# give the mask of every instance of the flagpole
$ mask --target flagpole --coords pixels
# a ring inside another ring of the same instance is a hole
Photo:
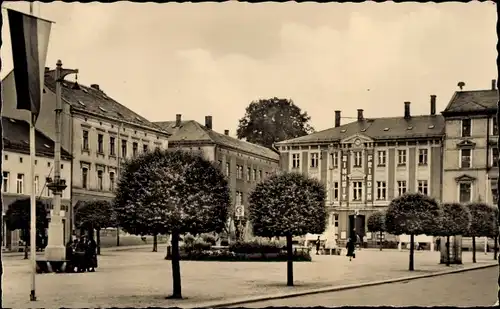
[[[30,238],[30,251],[32,268],[31,281],[31,286],[30,301],[36,301],[36,282],[35,278],[36,274],[36,213],[36,196],[34,180],[35,178],[35,158],[36,154],[35,141],[35,121],[34,115],[30,113],[31,118],[30,125],[30,166],[31,188],[31,194],[30,199],[31,205]]]

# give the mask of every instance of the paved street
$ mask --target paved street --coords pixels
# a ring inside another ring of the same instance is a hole
[[[183,293],[187,299],[174,301],[164,299],[172,291],[171,266],[169,261],[164,260],[164,247],[160,247],[163,252],[152,253],[150,248],[122,251],[105,250],[100,258],[98,271],[94,273],[76,274],[49,274],[37,275],[37,295],[39,300],[34,304],[29,302],[30,278],[29,262],[19,257],[7,257],[3,258],[4,270],[3,302],[6,307],[24,308],[32,306],[41,307],[98,307],[127,306],[134,307],[157,306],[189,306],[210,301],[226,300],[250,296],[265,295],[323,287],[328,287],[408,276],[408,252],[368,250],[359,251],[355,260],[351,262],[344,256],[313,256],[313,262],[294,263],[296,288],[286,288],[286,263],[272,262],[210,262],[182,261],[181,266]],[[438,265],[439,252],[416,252],[416,275],[445,270],[446,266]],[[478,264],[485,264],[494,262],[491,255],[478,254]],[[465,251],[463,259],[465,265],[457,267],[471,266],[471,254]],[[494,279],[491,284],[496,288]]]
[[[497,267],[484,269],[417,280],[342,291],[304,296],[238,305],[250,308],[264,308],[270,306],[288,306],[292,307],[307,306],[326,306],[330,307],[337,306],[465,306],[469,307],[482,306],[490,306],[495,303],[497,290],[496,283],[498,272]]]

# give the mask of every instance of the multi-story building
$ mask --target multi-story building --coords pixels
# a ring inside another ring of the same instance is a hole
[[[3,213],[5,214],[12,203],[19,199],[26,198],[30,198],[32,187],[34,188],[37,198],[43,200],[51,209],[52,193],[46,186],[46,177],[53,177],[54,159],[54,142],[44,134],[38,131],[35,134],[35,142],[36,148],[34,186],[30,185],[32,184],[30,165],[29,123],[21,120],[17,120],[10,118],[2,117],[3,149],[2,172],[2,185]],[[15,250],[19,247],[19,231],[10,231],[7,229],[4,220],[2,230],[2,249]],[[68,210],[70,205],[70,189],[63,191],[61,203],[61,214],[63,219],[64,233],[65,237],[68,237],[71,230]],[[63,149],[61,152],[61,173],[63,178],[67,180],[67,185],[71,187],[71,177],[72,163],[70,154]]]
[[[96,199],[104,199],[111,200],[119,173],[120,163],[124,158],[130,158],[155,147],[168,148],[168,134],[159,127],[111,98],[97,84],[93,84],[89,87],[73,82],[62,80],[62,100],[63,104],[62,119],[62,147],[70,152],[73,157],[73,168],[70,175],[72,182],[71,193],[72,207],[81,201]],[[53,139],[55,135],[55,112],[56,90],[55,71],[46,67],[42,105],[39,117],[36,124],[37,129]],[[27,113],[17,110],[15,104],[15,91],[13,71],[3,79],[4,96],[2,114],[17,119],[27,120]]]
[[[496,115],[497,111],[498,93],[495,86],[496,81],[492,80],[491,90],[458,91],[454,93],[448,105],[442,113],[445,119],[446,135],[444,149],[443,202],[460,202],[464,203],[476,201],[481,201],[496,205],[497,194],[498,166],[499,153],[498,148],[498,125]]]
[[[386,208],[392,199],[407,192],[421,192],[440,199],[442,180],[442,147],[444,132],[444,118],[436,113],[436,96],[431,96],[429,115],[413,116],[410,112],[410,102],[404,102],[404,112],[401,117],[375,118],[365,118],[362,109],[358,109],[357,121],[341,125],[341,111],[335,111],[335,127],[297,138],[277,143],[281,156],[281,169],[300,172],[319,179],[326,186],[329,218],[325,234],[326,239],[334,239],[340,243],[345,242],[355,228],[360,237],[366,236],[368,241],[375,241],[375,235],[366,232],[366,217],[373,212]]]
[[[177,113],[175,121],[155,122],[172,136],[169,139],[169,147],[185,149],[197,151],[201,151],[206,158],[211,161],[217,162],[223,173],[227,176],[231,191],[231,196],[234,208],[230,210],[231,215],[230,219],[240,215],[246,217],[245,209],[244,205],[248,205],[248,194],[255,184],[269,175],[277,171],[279,167],[279,157],[278,153],[270,149],[231,137],[228,130],[221,134],[212,130],[212,116],[205,116],[205,126],[193,120],[183,121],[181,115]],[[236,213],[238,208],[241,213]],[[249,227],[247,224],[247,233]]]

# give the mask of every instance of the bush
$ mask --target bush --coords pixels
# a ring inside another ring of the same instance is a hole
[[[215,245],[216,243],[216,237],[214,235],[206,233],[202,234],[201,233],[200,237],[203,241],[211,245]]]
[[[270,241],[266,242],[257,240],[249,241],[248,242],[240,241],[229,244],[229,251],[236,253],[249,254],[259,253],[263,254],[270,253],[281,253],[283,246],[279,243]]]
[[[287,260],[287,255],[285,251],[282,251],[278,253],[269,253],[265,254],[257,253],[237,253],[226,250],[203,250],[204,251],[181,252],[181,259],[184,260],[209,261],[244,262],[281,262]],[[293,261],[302,262],[308,262],[312,260],[309,252],[299,251],[294,251],[293,256]],[[170,259],[170,256],[165,259]]]

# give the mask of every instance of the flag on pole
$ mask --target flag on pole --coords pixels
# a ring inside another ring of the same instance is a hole
[[[40,111],[43,90],[45,65],[46,58],[51,27],[51,22],[29,15],[14,10],[8,9],[8,15],[10,30],[12,48],[17,102],[17,109],[29,110],[32,114],[32,120],[34,125]]]

